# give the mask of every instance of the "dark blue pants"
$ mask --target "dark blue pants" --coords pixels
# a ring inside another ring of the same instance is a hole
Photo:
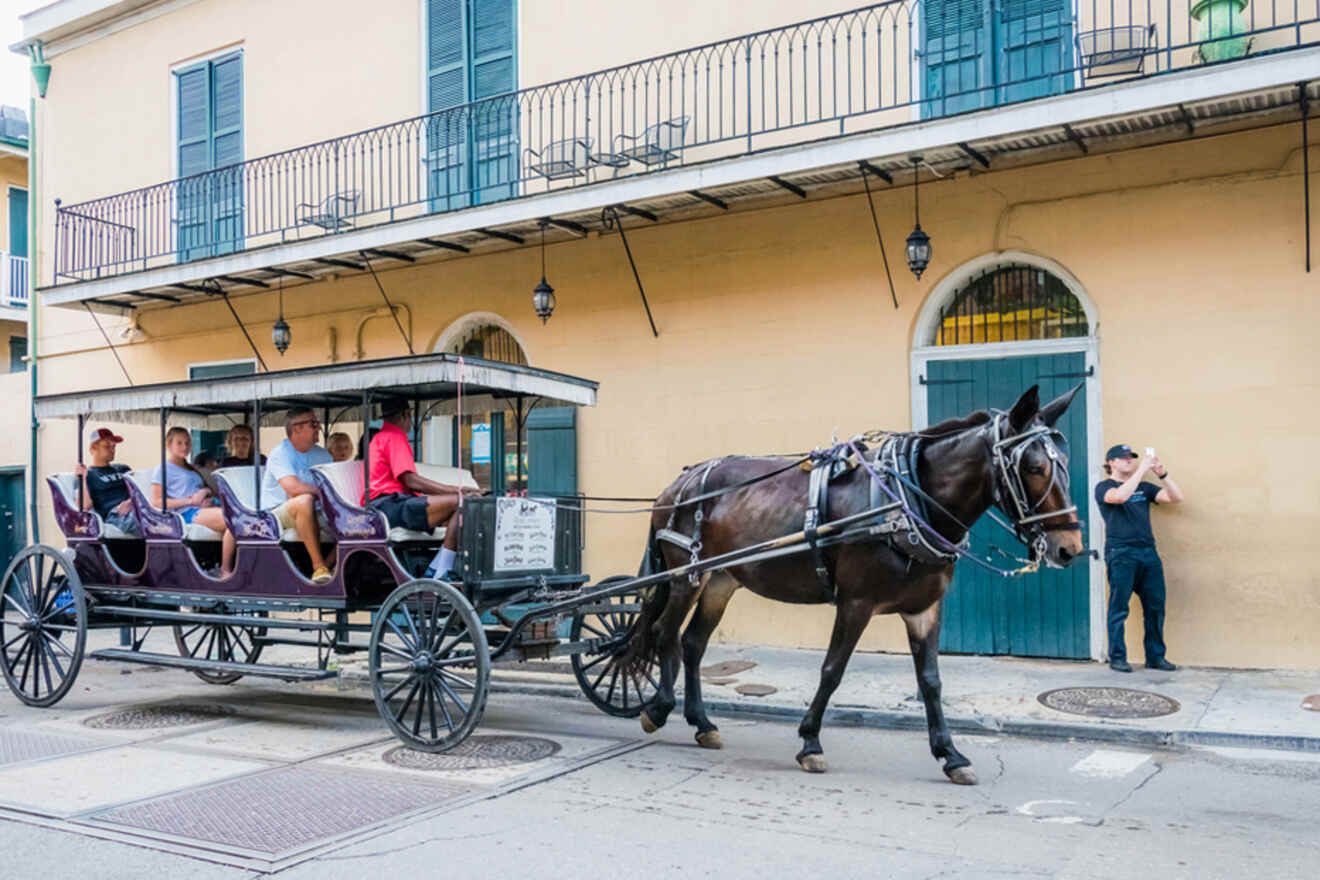
[[[1109,584],[1108,627],[1109,657],[1111,661],[1126,659],[1124,625],[1129,613],[1131,597],[1134,592],[1141,601],[1144,621],[1144,648],[1147,663],[1164,658],[1166,649],[1163,636],[1166,590],[1162,564],[1155,547],[1126,547],[1110,550],[1106,555],[1107,571]]]

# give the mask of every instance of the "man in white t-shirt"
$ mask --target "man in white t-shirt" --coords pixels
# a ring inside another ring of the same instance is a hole
[[[320,549],[320,532],[325,520],[318,512],[315,504],[317,489],[312,481],[311,470],[313,466],[332,462],[331,454],[318,444],[321,425],[310,408],[295,408],[286,414],[286,439],[268,455],[261,494],[263,506],[276,516],[281,530],[293,528],[309,553],[313,568],[312,580],[320,585],[333,579]]]

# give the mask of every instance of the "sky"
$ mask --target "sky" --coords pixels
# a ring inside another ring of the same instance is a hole
[[[28,108],[29,84],[29,63],[26,58],[9,51],[7,47],[21,39],[21,29],[17,16],[44,5],[42,0],[0,0],[0,103],[17,106],[26,112]]]

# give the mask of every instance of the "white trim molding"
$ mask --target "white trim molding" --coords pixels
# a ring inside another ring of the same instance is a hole
[[[532,362],[525,339],[506,319],[496,313],[485,311],[473,311],[462,316],[449,324],[447,328],[440,333],[431,349],[432,352],[450,352],[450,347],[462,336],[473,328],[486,325],[494,325],[506,331],[518,343],[529,363]]]
[[[1088,467],[1087,506],[1088,541],[1091,548],[1103,550],[1103,534],[1100,514],[1089,486],[1099,478],[1099,468],[1103,454],[1102,399],[1102,378],[1099,355],[1099,316],[1095,305],[1077,278],[1058,262],[1038,255],[1017,251],[1003,251],[983,255],[962,265],[944,277],[931,291],[918,314],[910,357],[911,416],[913,429],[928,427],[928,391],[922,380],[928,363],[937,360],[985,359],[1081,351],[1084,356],[1084,368],[1091,373],[1085,384],[1087,413],[1086,448]],[[1012,264],[1031,266],[1049,272],[1063,282],[1085,310],[1090,334],[1085,337],[1014,342],[935,346],[930,344],[939,321],[940,310],[973,278],[996,266]],[[1089,649],[1092,660],[1103,660],[1106,648],[1106,613],[1104,568],[1102,560],[1087,559],[1089,570]]]

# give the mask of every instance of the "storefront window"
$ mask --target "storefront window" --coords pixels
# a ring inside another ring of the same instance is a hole
[[[454,416],[455,442],[458,465],[470,471],[481,489],[498,493],[518,493],[527,489],[528,455],[526,425],[522,425],[521,438],[514,428],[519,424],[514,401],[506,407],[464,414],[460,419]],[[450,350],[465,357],[476,357],[507,363],[526,365],[528,360],[518,341],[504,328],[491,324],[480,324],[472,327],[450,345]],[[521,471],[518,462],[519,449],[522,457]]]

